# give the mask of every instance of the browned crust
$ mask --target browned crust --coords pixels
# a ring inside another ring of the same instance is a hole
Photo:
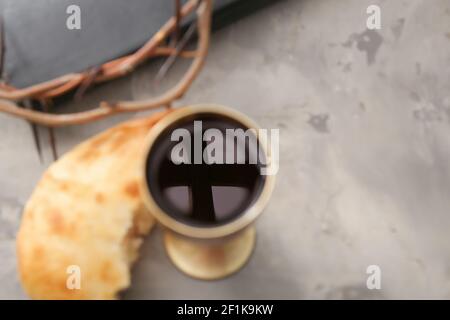
[[[137,253],[138,239],[148,232],[153,224],[153,219],[142,203],[137,185],[140,173],[139,166],[142,155],[142,144],[148,131],[166,112],[162,112],[145,119],[132,120],[110,129],[80,144],[51,166],[44,174],[26,205],[17,239],[17,252],[19,275],[24,288],[31,298],[38,299],[111,299],[117,297],[117,293],[130,285],[129,268]],[[75,264],[81,268],[81,290],[69,290],[65,284],[68,278],[67,267]]]

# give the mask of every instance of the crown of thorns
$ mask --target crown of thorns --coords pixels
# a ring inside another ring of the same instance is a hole
[[[83,72],[67,74],[54,79],[24,88],[15,88],[4,81],[0,82],[0,111],[27,120],[32,123],[52,127],[82,124],[99,120],[118,113],[133,112],[171,106],[172,102],[182,97],[186,92],[198,74],[205,60],[209,45],[212,7],[212,0],[189,0],[182,7],[179,0],[175,0],[175,6],[176,10],[174,16],[169,19],[154,36],[139,49],[132,54],[109,61],[97,67],[91,68]],[[67,114],[51,114],[49,108],[54,98],[75,90],[80,94],[93,84],[104,82],[121,77],[131,72],[139,65],[148,59],[159,56],[166,56],[169,64],[179,57],[192,59],[191,65],[177,84],[163,94],[147,100],[139,101],[121,101],[111,102],[103,101],[98,106],[86,111]],[[195,11],[197,18],[186,31],[182,39],[178,39],[174,45],[167,45],[167,39],[171,36],[178,38],[180,21]],[[197,29],[198,39],[196,50],[191,51],[185,50],[185,45]],[[2,26],[1,31],[0,70],[4,68],[4,30]],[[29,106],[30,101],[38,101],[44,108],[37,110]]]

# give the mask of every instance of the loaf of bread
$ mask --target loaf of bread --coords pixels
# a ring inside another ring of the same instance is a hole
[[[20,278],[24,288],[32,299],[113,299],[118,297],[118,293],[130,285],[130,266],[136,260],[142,237],[148,233],[154,223],[152,216],[145,208],[140,196],[139,180],[142,175],[140,165],[144,155],[143,142],[150,129],[166,112],[162,112],[147,118],[129,121],[108,130],[80,144],[48,168],[34,191],[25,208],[17,240],[17,255]]]

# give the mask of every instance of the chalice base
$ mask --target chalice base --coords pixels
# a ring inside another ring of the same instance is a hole
[[[205,280],[214,280],[226,277],[240,270],[246,263],[249,259],[254,249],[256,233],[254,227],[250,226],[237,234],[228,238],[219,241],[211,240],[202,240],[202,241],[184,238],[166,230],[164,237],[164,242],[166,251],[169,257],[175,266],[184,273],[194,278]]]

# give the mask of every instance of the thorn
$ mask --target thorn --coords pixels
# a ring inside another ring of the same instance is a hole
[[[33,137],[37,153],[38,153],[39,160],[42,165],[43,163],[43,161],[42,150],[39,135],[38,128],[36,124],[30,122],[30,126],[32,130]]]
[[[92,84],[95,79],[96,76],[100,73],[101,69],[100,67],[94,67],[90,69],[89,69],[87,73],[87,77],[83,80],[80,86],[76,92],[74,96],[74,99],[78,101],[78,100],[82,100],[81,99]]]
[[[177,58],[193,35],[196,29],[196,22],[192,23],[191,24],[186,32],[183,37],[178,44],[176,48],[175,53],[168,57],[168,58],[161,67],[157,74],[155,78],[155,84],[159,84],[159,83],[165,76],[175,62]]]
[[[53,159],[54,161],[58,160],[58,156],[56,144],[56,139],[54,129],[50,127],[48,127],[49,139],[51,146]]]
[[[41,164],[43,164],[43,161],[42,150],[39,135],[38,128],[36,124],[29,121],[28,122],[29,124],[31,129],[36,150]],[[25,108],[33,110],[34,108],[30,100],[24,100],[23,104]]]
[[[38,155],[40,163],[43,164],[43,161],[42,150],[39,136],[38,129],[37,125],[33,123],[30,123],[34,140],[35,145]]]
[[[180,0],[175,0],[175,29],[174,34],[175,44],[177,43],[180,37],[180,29],[181,11],[181,5]]]
[[[53,159],[55,162],[58,158],[57,148],[56,143],[56,138],[54,130],[55,129],[51,127],[47,127],[49,138],[49,140],[52,152]],[[40,100],[40,103],[44,112],[48,112],[49,110],[49,108],[52,104],[50,100]]]

